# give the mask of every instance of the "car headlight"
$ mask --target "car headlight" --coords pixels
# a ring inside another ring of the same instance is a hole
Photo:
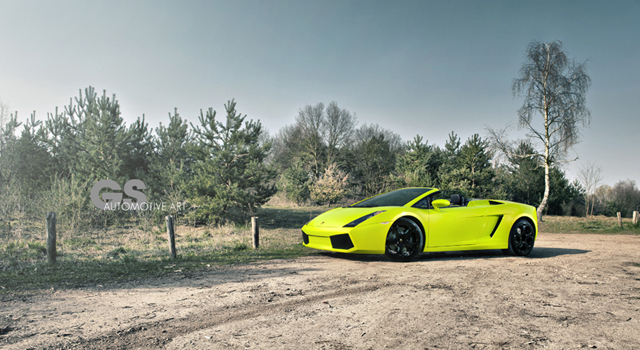
[[[364,216],[349,223],[342,227],[354,227],[368,219],[384,212],[386,212],[384,210],[382,211],[377,211]]]

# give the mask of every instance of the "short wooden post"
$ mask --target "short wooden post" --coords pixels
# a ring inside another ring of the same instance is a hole
[[[252,228],[253,242],[253,247],[254,249],[258,249],[259,245],[259,234],[258,217],[256,216],[252,216],[254,217],[251,217]]]
[[[624,227],[623,226],[622,223],[622,219],[621,212],[617,212],[618,223],[620,228]]]
[[[56,250],[56,216],[55,212],[48,212],[46,217],[47,227],[47,262],[50,264],[55,264],[57,255]]]
[[[639,218],[640,214],[638,211],[634,211],[633,214],[633,223],[634,225],[638,223]]]
[[[173,216],[166,216],[166,222],[168,237],[170,249],[170,253],[171,259],[176,259],[175,237],[174,228],[174,221]]]

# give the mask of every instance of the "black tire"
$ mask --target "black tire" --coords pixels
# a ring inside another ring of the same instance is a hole
[[[385,243],[385,256],[392,261],[403,262],[407,262],[412,260],[423,251],[425,242],[425,236],[420,226],[410,219],[406,218],[400,218],[392,224],[388,232]]]
[[[512,227],[509,237],[509,245],[508,249],[502,249],[505,254],[517,256],[525,256],[531,253],[534,246],[536,233],[533,225],[527,219],[520,219]]]

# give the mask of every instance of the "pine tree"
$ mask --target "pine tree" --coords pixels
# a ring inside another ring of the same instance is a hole
[[[15,114],[11,114],[7,122],[1,125],[0,132],[0,194],[10,183],[14,175],[13,164],[15,157],[15,149],[17,145],[16,129],[22,124],[17,121],[17,111]]]
[[[489,149],[489,145],[487,141],[482,139],[477,133],[470,137],[460,149],[459,157],[458,163],[461,169],[461,175],[460,182],[466,184],[468,195],[474,198],[486,198],[491,191],[493,186],[493,179],[495,174],[492,167],[491,161],[493,154]]]
[[[17,141],[14,156],[14,171],[21,186],[22,190],[31,195],[35,195],[49,188],[52,162],[46,144],[46,132],[42,125],[42,121],[36,121],[35,111],[25,125],[20,137]]]
[[[495,173],[491,165],[492,153],[489,149],[489,144],[477,134],[472,135],[462,146],[459,138],[452,132],[445,146],[444,156],[445,160],[440,173],[441,188],[473,198],[486,198],[492,192]]]
[[[297,203],[301,203],[310,198],[310,188],[312,177],[311,172],[305,168],[304,163],[300,158],[295,158],[293,161],[292,166],[284,170],[281,175],[278,185],[278,189],[284,193],[287,198]]]
[[[76,104],[70,103],[65,112],[69,117],[72,125],[76,132],[77,160],[70,165],[82,181],[86,180],[90,183],[104,179],[111,179],[123,184],[132,174],[125,175],[124,162],[131,152],[127,130],[120,113],[120,108],[114,94],[110,99],[104,90],[102,97],[98,98],[93,87],[89,86],[85,91],[83,96],[82,90],[75,100]]]
[[[124,152],[122,154],[122,166],[119,170],[124,177],[131,179],[131,178],[147,180],[149,174],[153,151],[154,144],[148,125],[145,121],[145,117],[143,114],[142,118],[138,118],[134,123],[129,126],[126,132],[126,140]]]
[[[231,219],[254,213],[255,208],[262,205],[275,193],[276,189],[272,183],[276,175],[275,170],[264,162],[271,146],[270,143],[260,144],[259,138],[263,131],[260,122],[245,122],[246,117],[237,113],[235,100],[231,100],[225,106],[227,115],[224,123],[216,120],[216,113],[211,107],[205,114],[201,111],[199,127],[193,127],[196,142],[189,149],[189,153],[195,160],[194,175],[189,184],[187,191],[189,197],[199,208],[200,217],[216,221],[223,219]]]
[[[460,193],[460,185],[458,181],[461,175],[461,170],[459,164],[459,157],[461,141],[459,137],[453,131],[449,134],[449,138],[445,143],[445,145],[442,158],[443,162],[438,174],[438,187],[445,192],[451,191]],[[460,194],[467,195],[467,193],[462,193]]]
[[[423,138],[417,134],[412,141],[408,141],[405,153],[398,158],[396,165],[397,178],[400,180],[399,187],[427,187],[436,186],[436,182],[438,177],[438,171],[442,163],[442,152],[439,148],[432,145],[428,145],[428,141],[422,142]]]
[[[4,137],[5,142],[0,159],[0,183],[7,185],[16,186],[25,198],[32,198],[49,187],[49,179],[52,165],[51,158],[48,152],[46,141],[47,137],[41,121],[35,120],[35,111],[28,120],[23,129],[19,138],[15,138],[15,130],[22,124],[17,122],[17,114],[12,117],[7,125]]]
[[[184,184],[188,181],[187,176],[192,162],[187,152],[187,148],[191,141],[191,134],[189,131],[187,122],[180,117],[176,108],[173,115],[169,114],[169,122],[167,126],[161,124],[155,130],[156,134],[154,141],[155,154],[151,166],[151,172],[155,179],[149,183],[157,195],[162,196],[167,195],[176,199],[181,196],[184,190]]]
[[[532,156],[534,150],[530,143],[522,141],[515,150],[514,155],[510,157],[507,167],[509,174],[506,179],[505,184],[509,195],[508,199],[518,202],[537,206],[542,199],[542,194],[544,191],[544,169],[539,163],[535,156]]]

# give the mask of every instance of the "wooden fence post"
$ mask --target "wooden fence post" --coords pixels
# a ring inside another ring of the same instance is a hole
[[[622,228],[623,227],[622,222],[621,212],[617,212],[618,223],[620,228]]]
[[[633,223],[634,225],[638,223],[639,218],[640,214],[638,211],[634,211],[633,214]]]
[[[174,226],[174,221],[173,216],[168,215],[170,216],[166,216],[166,222],[168,237],[170,249],[170,253],[171,259],[176,259],[175,237]]]
[[[48,212],[46,217],[47,227],[47,262],[50,264],[55,264],[57,255],[56,250],[56,216],[55,212]]]
[[[259,234],[258,217],[256,216],[252,216],[254,217],[251,217],[252,228],[253,242],[253,247],[254,249],[258,249],[259,245]]]

